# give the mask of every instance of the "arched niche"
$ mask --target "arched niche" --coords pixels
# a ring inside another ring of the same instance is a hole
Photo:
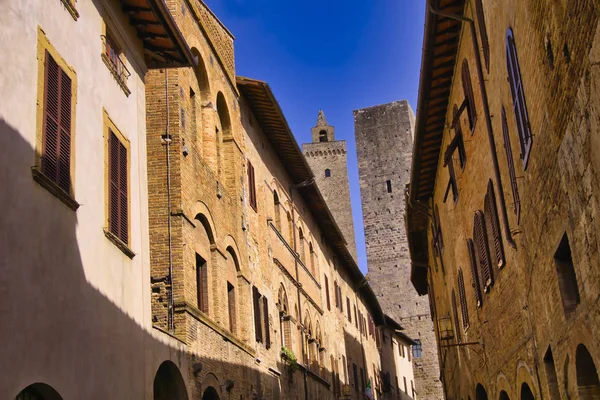
[[[15,400],[62,400],[62,398],[56,390],[50,386],[44,383],[35,383],[28,386],[24,389],[17,395]]]
[[[160,365],[155,376],[153,386],[154,400],[188,400],[188,395],[184,380],[178,367],[171,361],[167,360]]]

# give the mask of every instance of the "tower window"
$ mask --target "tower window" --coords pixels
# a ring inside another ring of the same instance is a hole
[[[327,131],[325,130],[321,130],[319,133],[319,141],[322,142],[328,142],[328,138]]]
[[[392,193],[392,187],[391,180],[386,180],[387,191],[388,193]]]
[[[569,313],[573,311],[580,302],[580,296],[575,272],[568,238],[566,232],[563,236],[554,256],[559,285],[563,306],[565,313]]]
[[[325,169],[324,173],[326,178],[331,176],[331,172],[330,169]]]

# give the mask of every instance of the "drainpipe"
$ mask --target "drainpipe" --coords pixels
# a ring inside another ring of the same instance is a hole
[[[506,240],[511,247],[516,249],[516,244],[511,234],[506,207],[502,183],[497,156],[495,142],[493,134],[491,119],[488,101],[487,91],[485,87],[481,58],[474,21],[472,19],[458,15],[445,13],[435,8],[432,4],[432,0],[428,0],[428,8],[431,13],[439,16],[456,20],[463,22],[468,23],[470,27],[473,48],[476,62],[476,66],[484,111],[486,125],[492,158],[496,183],[498,189],[498,194],[504,228]]]
[[[171,138],[169,134],[169,106],[168,85],[169,81],[168,76],[168,69],[165,69],[165,81],[166,89],[165,93],[166,105],[166,121],[164,142],[166,146],[166,159],[167,181],[167,204],[168,240],[169,262],[169,270],[168,281],[170,286],[169,307],[168,317],[169,329],[173,334],[175,329],[174,316],[173,264],[172,240],[171,225],[171,197],[170,162],[170,148]]]

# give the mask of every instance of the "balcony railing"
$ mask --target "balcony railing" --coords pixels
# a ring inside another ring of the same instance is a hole
[[[120,54],[121,52],[111,39],[105,35],[102,35],[103,47],[104,51],[102,57],[105,63],[119,84],[128,96],[130,92],[127,86],[127,80],[131,74],[121,59]]]

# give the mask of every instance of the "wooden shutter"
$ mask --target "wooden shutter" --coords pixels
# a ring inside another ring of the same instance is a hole
[[[463,87],[464,95],[467,100],[467,111],[470,129],[472,134],[476,123],[476,111],[470,73],[467,61],[465,58],[462,65],[462,83]]]
[[[474,233],[473,233],[476,249],[476,254],[481,276],[484,292],[487,292],[493,284],[493,276],[488,248],[488,242],[485,229],[485,220],[483,212],[479,210],[475,213],[474,224]]]
[[[490,54],[490,49],[484,15],[482,0],[476,0],[475,3],[476,12],[479,31],[481,42],[482,50],[487,71],[489,72]]]
[[[109,131],[109,223],[109,230],[124,243],[128,244],[128,188],[127,149],[112,131]]]
[[[353,306],[354,310],[354,318],[355,326],[358,330],[358,318],[356,305]]]
[[[347,307],[348,319],[349,322],[352,322],[351,310],[350,301],[348,297],[346,297],[347,302],[346,303]]]
[[[468,307],[466,299],[466,295],[464,283],[464,278],[463,274],[462,269],[459,269],[458,274],[458,286],[459,296],[463,326],[464,329],[467,329],[469,326],[469,322]]]
[[[71,163],[70,159],[71,151],[71,111],[72,81],[56,62],[52,56],[46,50],[45,59],[44,101],[42,143],[42,173],[67,193],[71,192]]]
[[[359,389],[358,375],[357,366],[354,362],[353,365],[353,375],[354,381],[355,391],[358,391]]]
[[[267,349],[269,349],[271,344],[270,339],[269,313],[268,310],[268,299],[264,296],[262,297],[263,301],[263,307],[264,327],[264,331],[265,335],[264,336],[265,342],[264,342]]]
[[[517,223],[519,223],[520,217],[520,200],[518,190],[516,175],[510,139],[505,109],[503,105],[501,111],[502,125],[503,136],[504,142],[504,146],[506,154],[510,180],[513,198],[513,208],[515,213],[517,217]]]
[[[330,312],[331,309],[330,304],[330,295],[329,290],[328,279],[326,275],[324,275],[324,280],[326,292],[326,296],[327,308]]]
[[[473,241],[471,239],[467,239],[467,248],[469,256],[469,260],[472,277],[472,286],[473,286],[477,304],[478,308],[482,306],[482,287],[480,283],[480,279],[476,259],[474,245]]]
[[[248,161],[248,178],[249,202],[252,207],[256,210],[257,206],[256,192],[255,181],[255,175],[254,168],[250,161]]]
[[[523,86],[513,33],[510,27],[507,32],[506,43],[506,48],[508,79],[512,95],[514,111],[519,137],[521,156],[525,169],[526,168],[532,143],[532,135],[530,129],[528,114],[524,97],[524,93]]]
[[[335,303],[335,307],[338,308],[338,288],[337,281],[334,281],[334,291]]]
[[[228,305],[229,317],[230,331],[235,334],[236,328],[236,305],[235,286],[228,282],[227,281],[228,299]]]
[[[253,286],[253,296],[254,314],[255,336],[256,342],[262,342],[261,314],[261,305],[260,300],[261,296],[257,288]]]
[[[456,300],[455,291],[456,290],[452,289],[451,298],[452,305],[452,309],[454,321],[454,330],[457,342],[457,343],[461,343],[462,339],[460,330],[460,326],[457,309],[457,304]]]
[[[500,229],[496,203],[495,193],[492,181],[488,181],[487,193],[485,197],[485,211],[486,221],[488,228],[488,239],[493,240],[493,249],[492,253],[496,262],[497,268],[501,268],[505,265],[505,260]]]

